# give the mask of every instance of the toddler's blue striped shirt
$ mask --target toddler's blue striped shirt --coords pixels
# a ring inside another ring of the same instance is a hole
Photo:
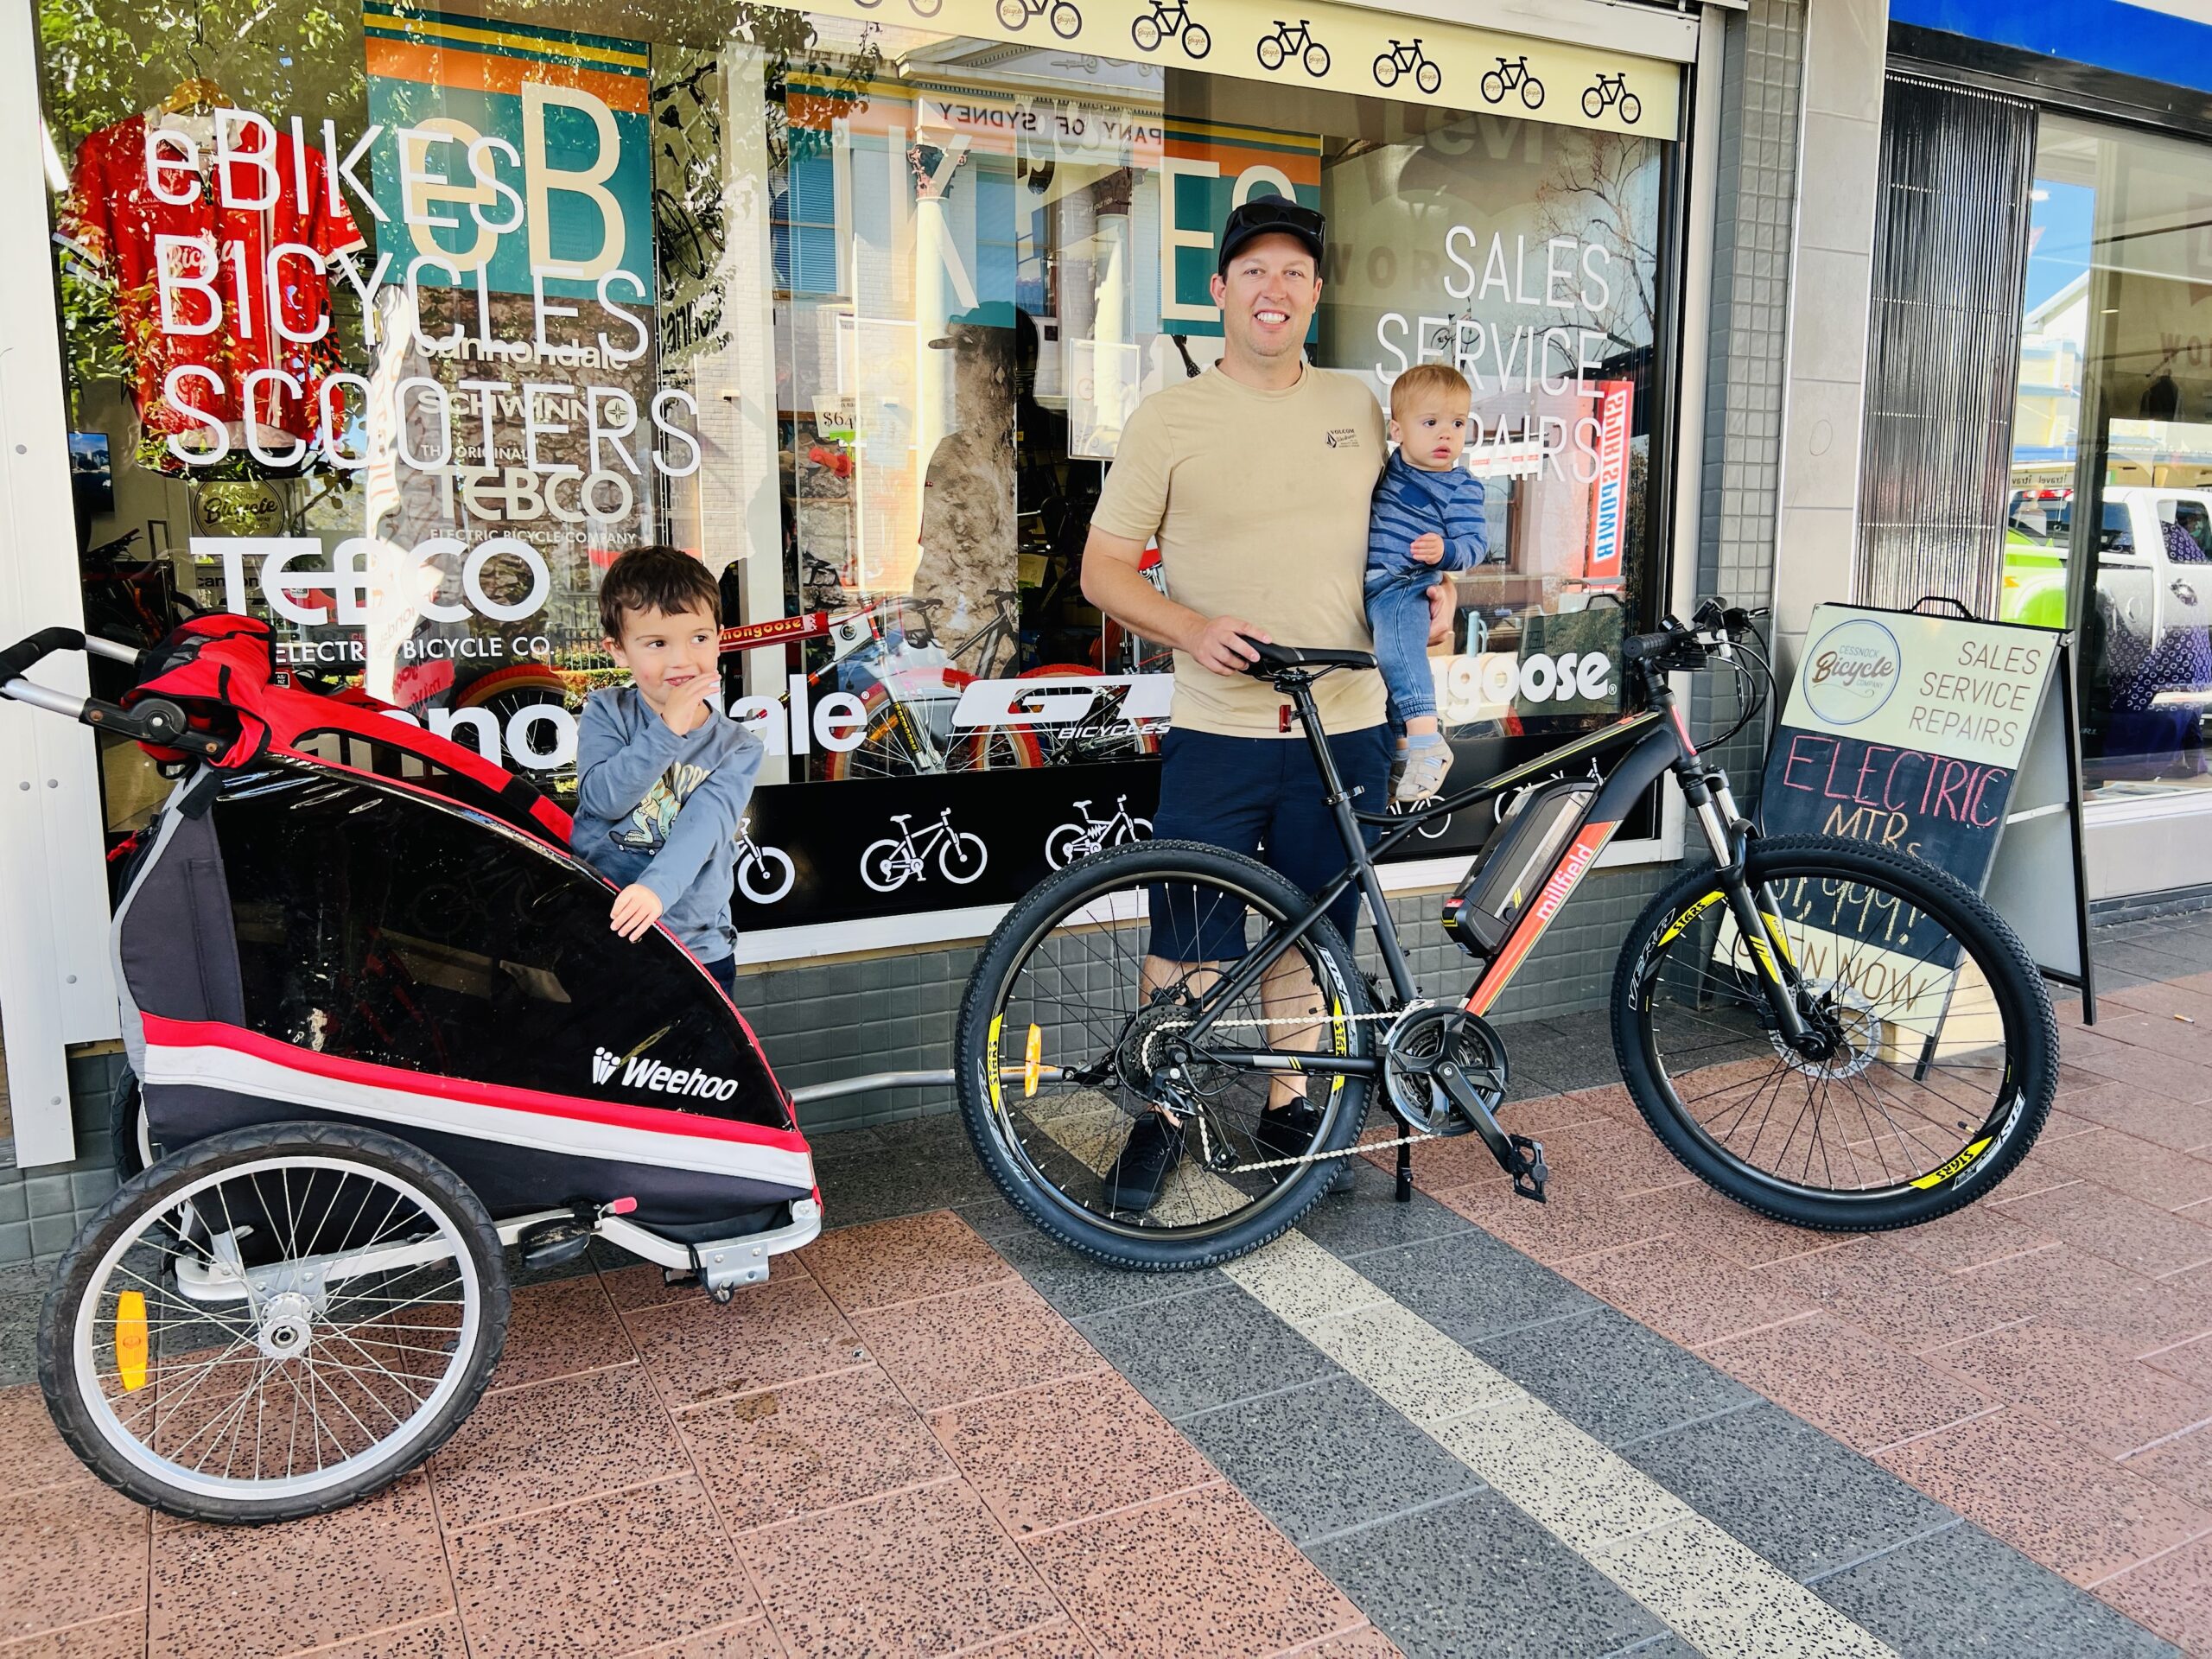
[[[1381,572],[1401,574],[1417,569],[1461,572],[1484,562],[1488,551],[1484,483],[1462,469],[1434,474],[1414,467],[1394,450],[1377,484],[1372,504],[1366,569],[1370,575]],[[1446,543],[1445,556],[1438,565],[1426,566],[1411,557],[1408,546],[1421,535],[1440,533]]]

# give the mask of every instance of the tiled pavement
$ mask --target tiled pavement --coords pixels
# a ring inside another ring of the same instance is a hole
[[[346,1514],[253,1533],[159,1523],[86,1478],[54,1440],[33,1389],[0,1390],[0,1659],[52,1655],[822,1655],[1694,1654],[2113,1656],[2212,1649],[2212,927],[2190,920],[2104,931],[2098,957],[2116,976],[2094,1032],[2068,1024],[2063,1097],[2042,1145],[1988,1202],[1916,1232],[1848,1240],[1763,1223],[1690,1183],[1637,1123],[1584,1026],[1516,1029],[1516,1122],[1544,1137],[1555,1173],[1551,1205],[1515,1203],[1464,1141],[1421,1148],[1415,1202],[1396,1206],[1378,1167],[1281,1245],[1224,1272],[1151,1278],[1091,1267],[1052,1247],[1003,1206],[946,1119],[823,1138],[817,1147],[834,1231],[727,1310],[617,1264],[524,1289],[496,1389],[424,1474]],[[31,1282],[0,1281],[0,1385],[27,1376]]]

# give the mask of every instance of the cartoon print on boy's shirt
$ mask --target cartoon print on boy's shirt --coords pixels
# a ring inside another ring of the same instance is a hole
[[[683,804],[694,791],[712,775],[710,769],[680,761],[673,763],[641,800],[624,824],[609,837],[619,845],[633,850],[656,852],[667,842]]]

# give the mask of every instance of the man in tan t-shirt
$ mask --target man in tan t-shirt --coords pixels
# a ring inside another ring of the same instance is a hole
[[[1371,648],[1361,591],[1372,491],[1386,458],[1383,423],[1374,395],[1357,379],[1306,364],[1302,351],[1321,288],[1322,215],[1271,195],[1235,208],[1224,226],[1211,295],[1224,318],[1224,356],[1214,369],[1147,397],[1129,420],[1093,514],[1081,573],[1084,596],[1134,632],[1173,647],[1175,686],[1154,827],[1156,837],[1197,840],[1262,858],[1305,892],[1315,893],[1344,868],[1344,855],[1309,747],[1274,686],[1241,672],[1256,656],[1243,637],[1306,647]],[[1385,800],[1391,747],[1382,679],[1372,671],[1326,675],[1314,693],[1338,772],[1374,808]],[[1157,1111],[1141,1117],[1106,1179],[1106,1203],[1128,1211],[1147,1210],[1181,1155],[1181,1125]],[[1196,980],[1193,970],[1243,950],[1242,926],[1186,940],[1157,922],[1144,971],[1147,992]],[[1315,1120],[1289,1084],[1279,1086],[1255,1134],[1260,1155],[1295,1156],[1311,1143]],[[1270,972],[1262,994],[1271,1015],[1319,1011],[1318,993],[1294,951]],[[1168,592],[1158,593],[1139,569],[1147,543],[1157,538]],[[1350,939],[1359,899],[1350,890],[1331,906],[1330,919]],[[1431,593],[1436,637],[1448,629],[1454,597],[1449,583]],[[1300,1046],[1297,1033],[1275,1033],[1274,1046]]]

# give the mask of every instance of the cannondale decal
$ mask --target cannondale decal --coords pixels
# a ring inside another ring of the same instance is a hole
[[[741,1085],[737,1079],[716,1077],[704,1071],[675,1068],[643,1056],[631,1056],[627,1060],[601,1046],[593,1054],[592,1072],[594,1084],[604,1084],[621,1067],[620,1086],[684,1096],[725,1101],[734,1098]]]

